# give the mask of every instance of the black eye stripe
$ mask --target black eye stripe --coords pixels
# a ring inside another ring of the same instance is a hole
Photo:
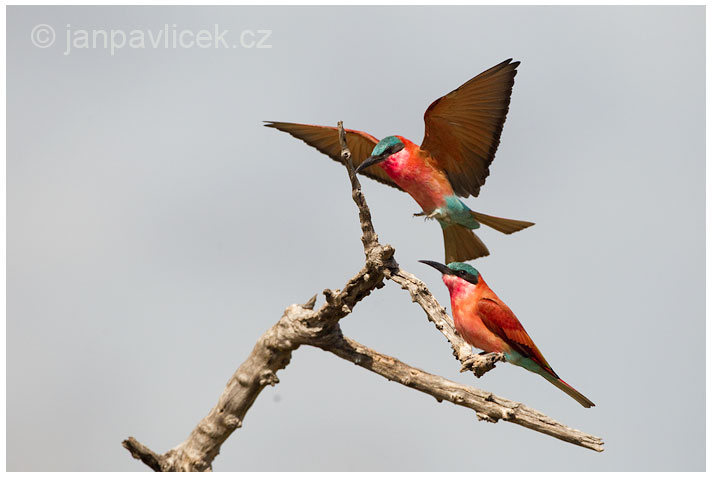
[[[450,269],[453,271],[453,274],[475,285],[479,282],[478,275],[474,275],[464,270],[454,270]]]
[[[390,155],[395,153],[399,151],[403,148],[403,144],[392,144],[387,147],[384,151],[385,153]]]

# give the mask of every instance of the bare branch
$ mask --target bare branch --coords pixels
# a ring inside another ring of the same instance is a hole
[[[216,405],[200,422],[185,441],[159,458],[161,471],[203,471],[210,470],[212,461],[218,453],[221,445],[235,429],[240,427],[247,412],[265,386],[278,384],[276,372],[284,367],[289,363],[292,351],[302,343],[307,332],[304,320],[314,315],[313,311],[302,306],[292,305],[286,309],[282,318],[259,339],[249,356],[232,376]],[[145,459],[146,453],[137,457],[151,466]]]
[[[143,462],[148,466],[155,471],[162,471],[161,463],[164,461],[162,456],[157,454],[139,442],[133,437],[129,437],[128,439],[123,441],[122,444],[131,454],[133,458],[137,459]]]
[[[359,210],[359,217],[363,235],[362,240],[365,252],[368,256],[370,249],[378,244],[378,237],[372,224],[371,215],[364,196],[361,190],[361,186],[358,178],[355,172],[351,158],[351,153],[348,147],[342,121],[339,121],[337,126],[341,148],[341,156],[347,169],[352,188],[352,197]]]
[[[463,369],[472,370],[478,377],[494,367],[496,362],[503,359],[500,354],[477,355],[457,333],[449,316],[419,279],[400,269],[394,258],[394,249],[389,245],[381,245],[373,227],[370,213],[352,165],[341,121],[338,127],[344,160],[352,186],[352,197],[359,210],[363,246],[366,257],[364,267],[339,290],[324,289],[325,303],[315,312],[316,295],[302,305],[290,305],[279,321],[262,335],[247,358],[229,380],[216,405],[199,423],[185,441],[161,456],[131,437],[122,444],[133,456],[157,471],[210,471],[222,444],[242,423],[249,409],[265,387],[279,383],[276,373],[288,365],[293,351],[303,344],[318,347],[392,380],[435,397],[439,401],[445,400],[475,410],[479,419],[493,422],[502,419],[596,451],[603,451],[601,439],[570,428],[526,406],[419,370],[386,355],[381,354],[342,336],[338,321],[351,313],[356,304],[375,289],[383,286],[383,279],[389,278],[410,292],[412,300],[421,306],[429,318],[451,343],[455,357],[462,363]]]
[[[603,441],[599,438],[566,426],[525,405],[502,398],[488,392],[460,384],[413,367],[394,358],[377,352],[346,337],[319,347],[370,371],[374,372],[390,380],[433,396],[438,401],[446,400],[454,404],[474,410],[480,420],[496,423],[500,419],[521,425],[571,443],[600,452],[603,451]]]

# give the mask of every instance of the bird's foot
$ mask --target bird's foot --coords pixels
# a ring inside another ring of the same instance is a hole
[[[413,217],[423,217],[425,221],[435,219],[437,219],[441,217],[440,213],[437,210],[430,213],[421,212],[413,214]]]
[[[434,212],[429,214],[424,212],[425,211],[420,211],[422,212],[415,213],[414,212],[413,217],[423,217],[427,222],[427,220],[436,218],[436,214]]]

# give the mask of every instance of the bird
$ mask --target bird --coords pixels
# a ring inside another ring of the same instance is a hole
[[[519,62],[508,59],[481,73],[446,95],[434,101],[425,111],[425,136],[420,146],[400,135],[391,135],[379,140],[365,132],[347,129],[345,133],[356,171],[370,178],[410,194],[423,210],[415,215],[438,220],[443,232],[446,262],[465,261],[489,255],[489,250],[473,231],[484,224],[502,233],[511,234],[533,225],[533,222],[501,218],[473,211],[458,198],[477,197],[489,173],[489,167],[494,158],[508,111],[513,84]],[[267,121],[265,126],[285,132],[301,140],[337,161],[343,163],[337,128],[307,124]]]
[[[503,353],[507,362],[517,365],[540,375],[586,408],[594,407],[594,403],[561,379],[553,370],[510,308],[491,290],[477,270],[473,266],[460,262],[450,263],[446,265],[434,261],[423,260],[418,261],[431,266],[442,273],[442,278],[449,291],[455,327],[458,332],[469,344],[486,352]]]

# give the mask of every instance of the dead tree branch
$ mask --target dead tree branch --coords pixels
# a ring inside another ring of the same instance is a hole
[[[374,372],[390,380],[433,396],[438,402],[445,401],[474,410],[478,419],[494,423],[500,419],[521,425],[565,441],[597,451],[603,451],[602,441],[598,438],[564,425],[523,404],[511,401],[472,387],[466,386],[413,367],[394,358],[377,352],[345,336],[339,340],[321,345],[321,348],[370,371]]]
[[[131,436],[122,444],[131,454],[155,471],[210,471],[222,444],[242,423],[246,414],[263,389],[279,382],[276,373],[288,365],[293,351],[303,344],[318,347],[386,378],[430,395],[440,401],[444,400],[474,410],[478,419],[493,422],[505,420],[596,451],[603,451],[601,439],[568,427],[526,406],[471,387],[465,386],[415,368],[386,355],[380,354],[342,335],[338,322],[352,311],[356,304],[389,279],[410,292],[412,300],[421,306],[429,319],[451,344],[455,357],[462,363],[462,370],[472,370],[478,377],[490,370],[503,358],[500,354],[473,355],[470,347],[455,331],[452,320],[420,280],[400,268],[395,260],[393,246],[380,244],[372,224],[370,213],[352,164],[342,124],[338,122],[343,159],[348,171],[352,189],[352,197],[358,208],[365,256],[365,266],[339,290],[324,289],[325,303],[315,312],[316,295],[302,305],[288,306],[279,321],[260,337],[250,354],[229,380],[216,405],[199,423],[185,441],[163,454],[155,453]]]

